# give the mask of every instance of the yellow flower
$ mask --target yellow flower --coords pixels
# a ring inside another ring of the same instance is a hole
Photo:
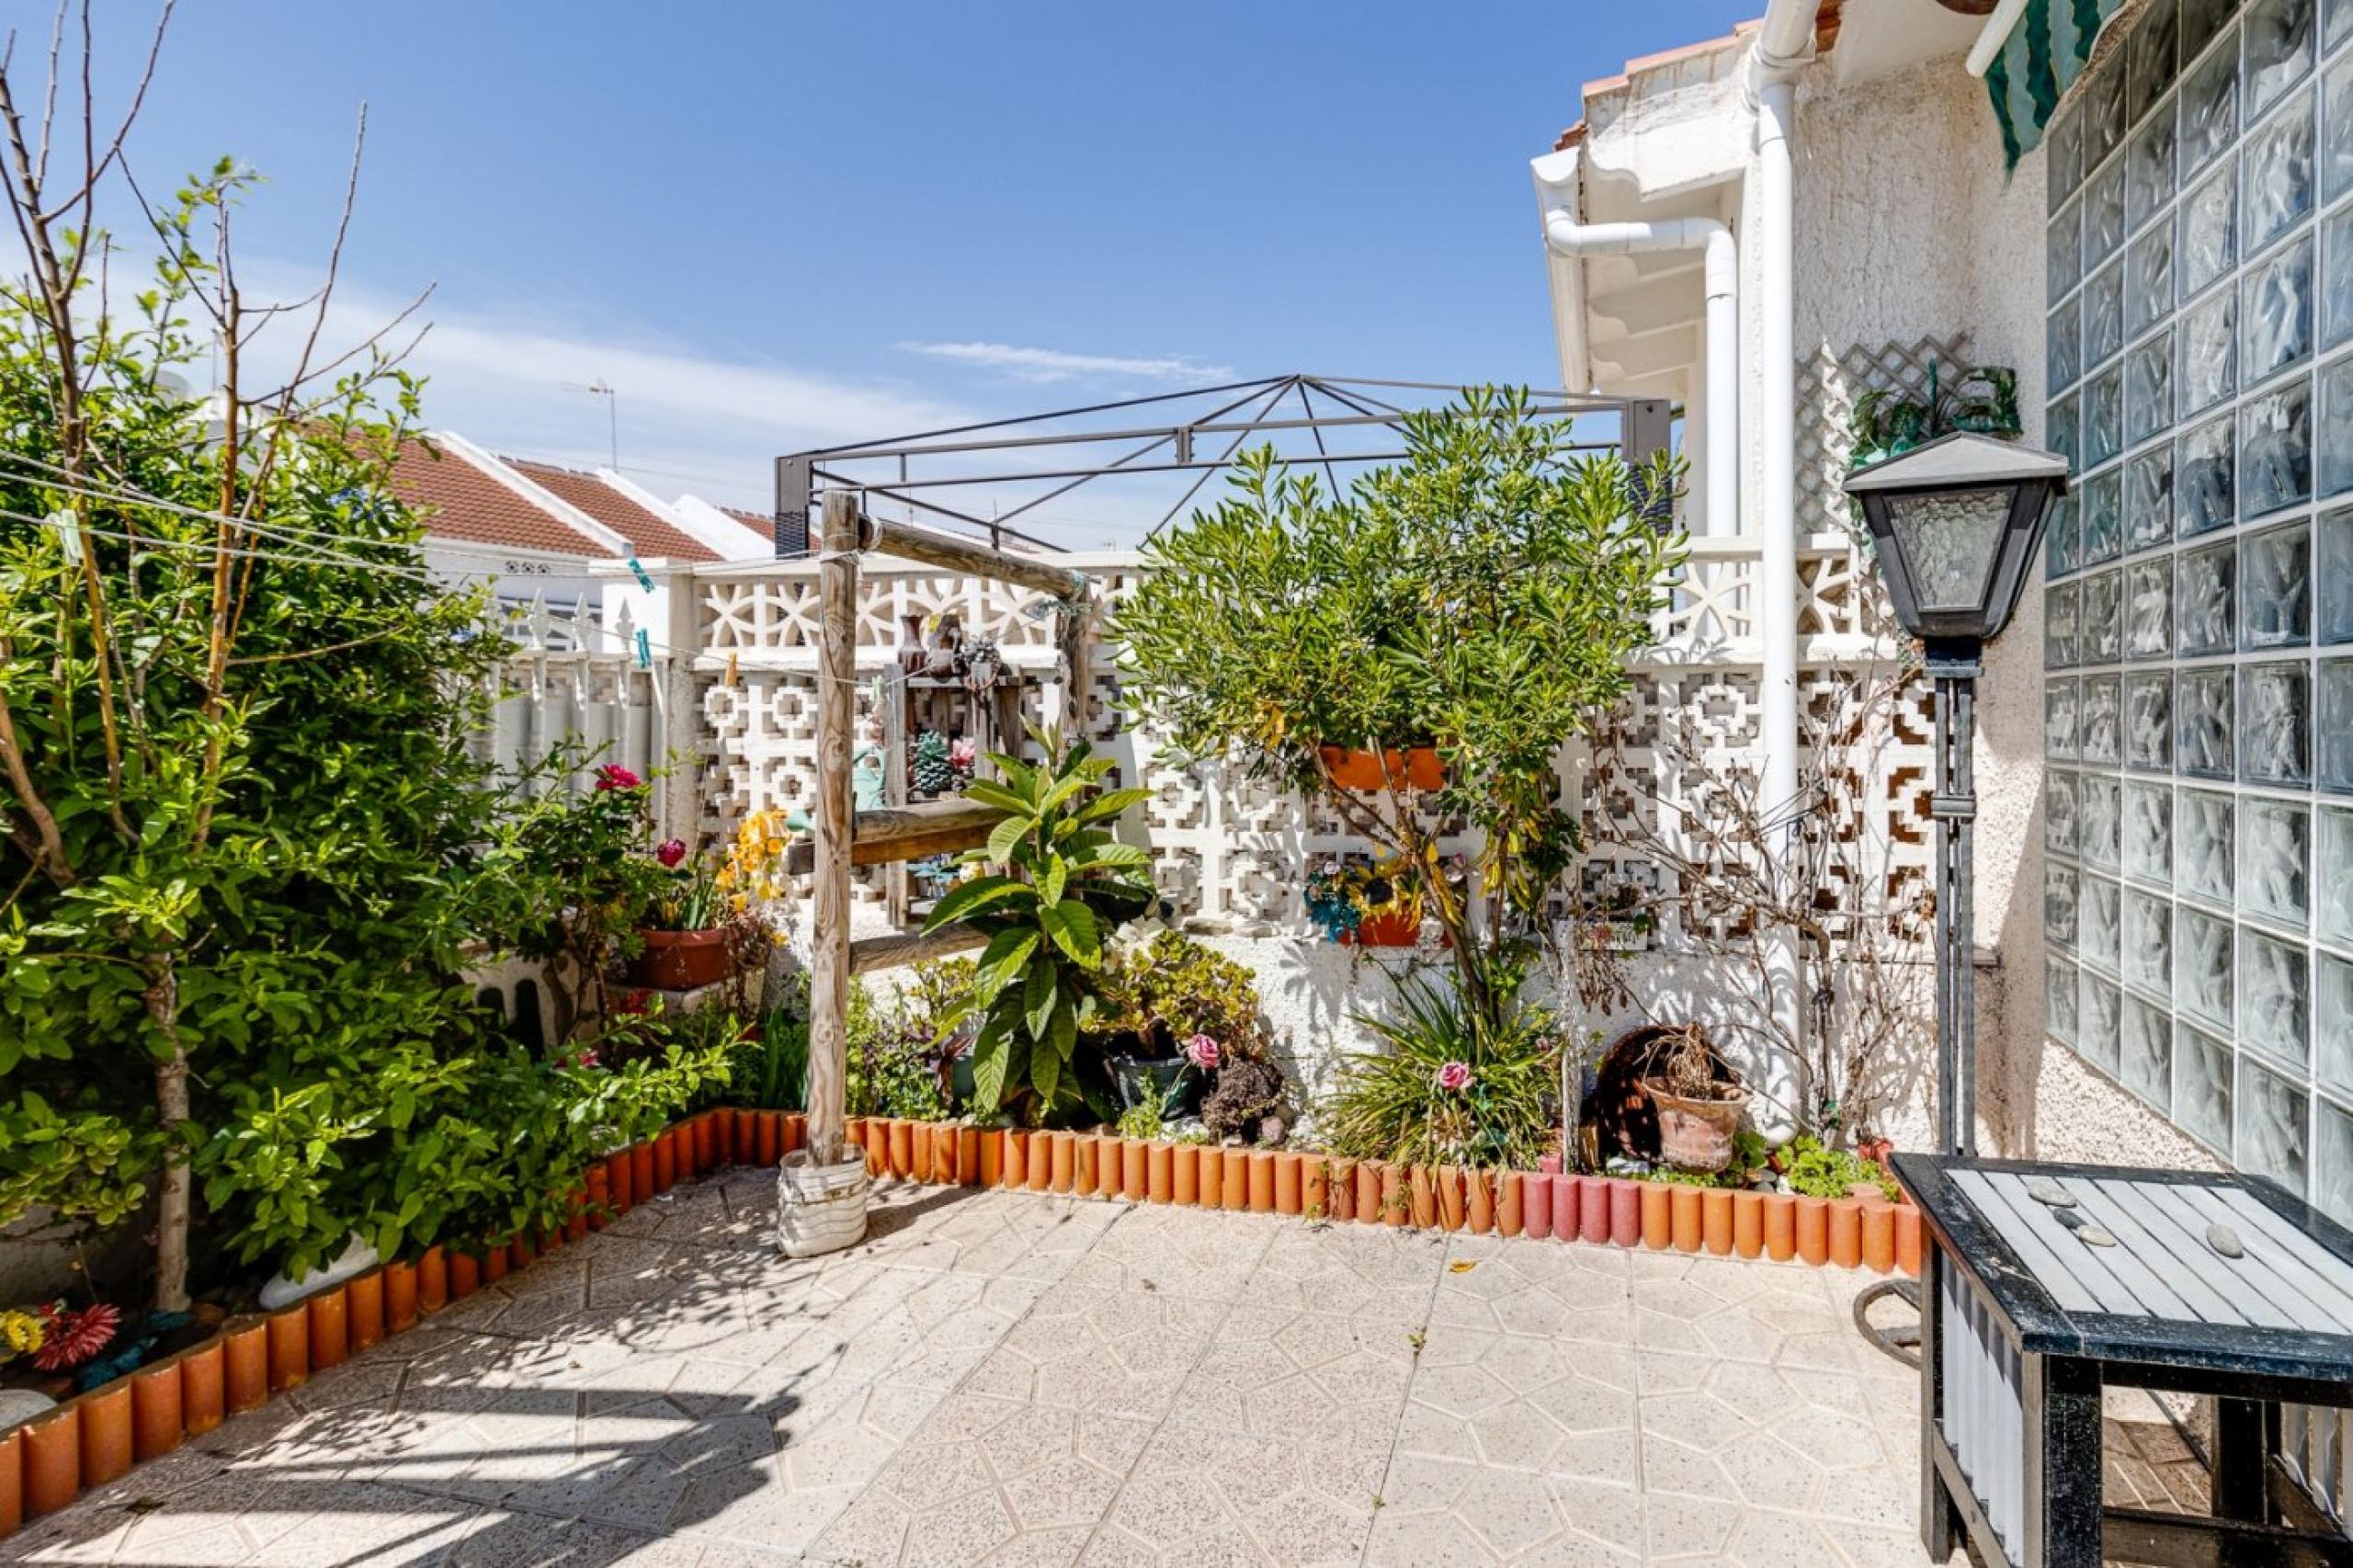
[[[41,1320],[36,1314],[17,1310],[0,1311],[0,1345],[11,1355],[30,1354],[40,1349],[46,1339]]]

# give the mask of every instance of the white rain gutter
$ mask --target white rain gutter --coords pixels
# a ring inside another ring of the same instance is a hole
[[[1758,421],[1759,467],[1760,731],[1763,804],[1768,817],[1787,817],[1798,798],[1797,608],[1795,427],[1793,129],[1795,74],[1813,59],[1819,0],[1769,0],[1751,57],[1749,88],[1756,110],[1758,210],[1749,228],[1758,276],[1758,357],[1763,369]],[[1806,1007],[1798,992],[1794,932],[1772,949],[1774,993],[1792,1039],[1802,1041]],[[1814,1108],[1792,1104],[1800,1085],[1799,1062],[1770,1062],[1768,1093],[1796,1119],[1810,1121]]]
[[[1547,159],[1538,159],[1535,167],[1544,191],[1544,235],[1550,249],[1570,258],[1658,252],[1703,252],[1706,315],[1703,511],[1704,531],[1714,536],[1738,532],[1737,351],[1737,250],[1731,230],[1718,220],[1697,217],[1592,224],[1577,222],[1573,178],[1548,179]]]
[[[1965,68],[1972,77],[1984,77],[2022,17],[2029,0],[2001,0],[1988,17],[1966,58]]]

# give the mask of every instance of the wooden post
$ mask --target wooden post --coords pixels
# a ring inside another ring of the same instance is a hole
[[[1082,594],[1075,598],[1061,630],[1060,663],[1063,687],[1057,724],[1069,740],[1087,739],[1091,676],[1088,655],[1095,609],[1092,595]]]
[[[831,489],[824,494],[820,547],[821,641],[818,665],[816,800],[810,1052],[807,1072],[808,1142],[813,1163],[829,1165],[839,1161],[846,1114],[847,1025],[850,985],[852,792],[851,760],[855,723],[855,643],[857,621],[858,518],[856,495],[847,490]]]
[[[1072,568],[1055,566],[1050,560],[993,549],[970,540],[885,519],[865,518],[866,544],[872,551],[951,572],[1003,581],[1059,597],[1075,597],[1086,592],[1087,577]]]

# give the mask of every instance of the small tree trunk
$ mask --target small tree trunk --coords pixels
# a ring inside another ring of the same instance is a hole
[[[188,1243],[192,1205],[192,1173],[188,1153],[178,1142],[178,1129],[189,1119],[188,1056],[176,1026],[176,975],[169,953],[149,960],[150,983],[143,996],[151,1019],[171,1045],[171,1055],[154,1068],[157,1115],[167,1140],[159,1188],[155,1254],[156,1276],[153,1304],[158,1312],[184,1311],[188,1306]]]

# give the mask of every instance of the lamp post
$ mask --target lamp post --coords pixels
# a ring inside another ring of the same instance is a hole
[[[2066,463],[2061,457],[1972,432],[1952,432],[1850,474],[1844,490],[1860,502],[1895,617],[1906,631],[1923,641],[1927,669],[1935,683],[1937,760],[1931,811],[1938,824],[1938,1152],[1964,1157],[1974,1153],[1975,1037],[1972,883],[1975,796],[1972,768],[1975,691],[1984,645],[2003,631],[2017,607],[2051,502],[2067,489]]]

